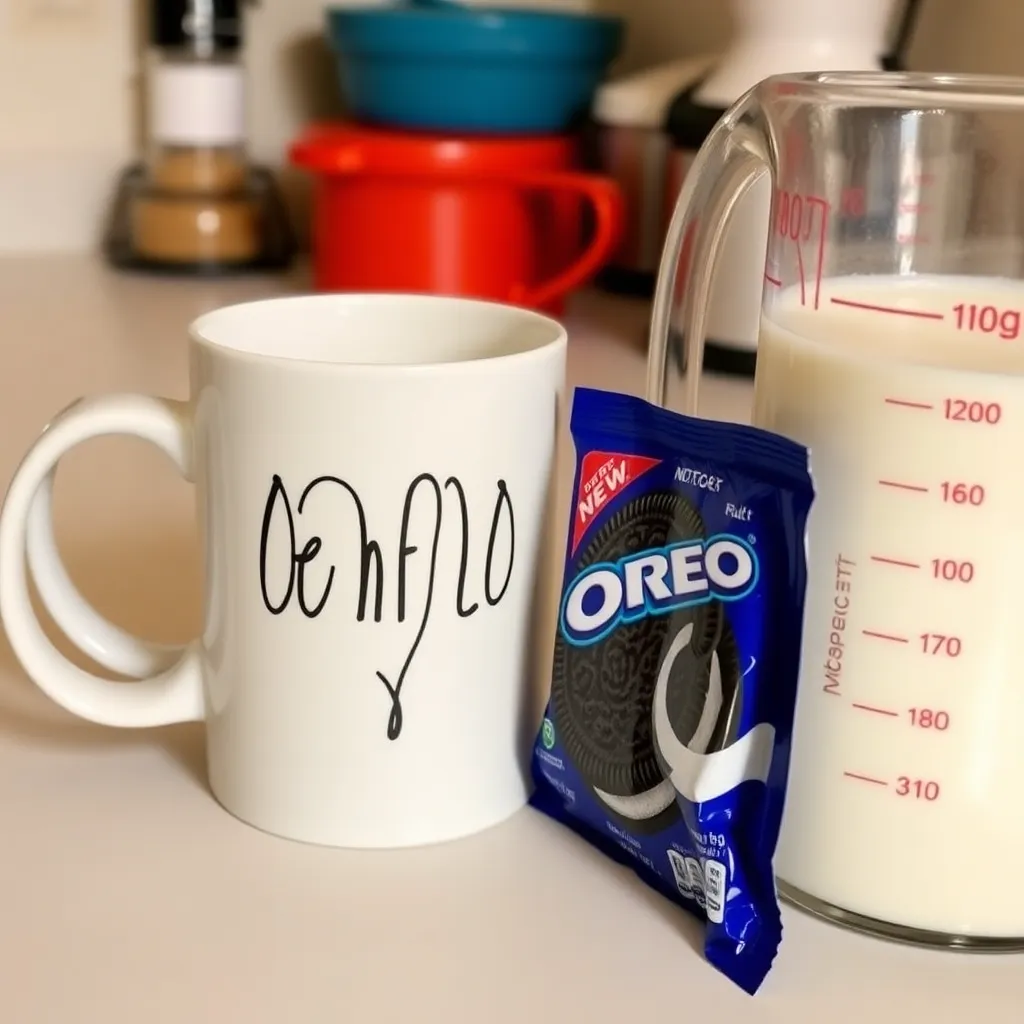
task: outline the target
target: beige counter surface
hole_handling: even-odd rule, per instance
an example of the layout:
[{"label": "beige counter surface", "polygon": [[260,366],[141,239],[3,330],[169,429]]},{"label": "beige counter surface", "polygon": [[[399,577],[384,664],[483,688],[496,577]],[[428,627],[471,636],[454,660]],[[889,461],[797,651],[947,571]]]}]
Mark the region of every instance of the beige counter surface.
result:
[{"label": "beige counter surface", "polygon": [[[554,823],[526,808],[506,824],[470,840],[414,851],[363,853],[308,847],[263,835],[223,813],[205,788],[201,726],[123,733],[81,723],[55,707],[27,681],[4,640],[0,642],[0,1018],[1,1024],[270,1024],[526,1024],[684,1024],[688,1021],[811,1024],[1016,1022],[1024,1018],[1024,956],[971,956],[914,950],[855,936],[784,908],[785,938],[775,968],[758,996],[749,999],[702,960],[700,926]],[[224,303],[305,287],[303,278],[199,283],[117,275],[90,258],[0,260],[0,484],[5,488],[21,454],[53,413],[82,393],[132,389],[183,398],[187,388],[185,326],[197,314]],[[104,613],[148,637],[168,641],[186,640],[197,627],[199,583],[190,489],[159,456],[139,442],[109,439],[78,450],[62,464],[56,495],[57,534],[73,577]],[[587,294],[569,312],[571,383],[642,391],[645,306]],[[708,380],[705,411],[723,418],[746,418],[751,388],[744,382]],[[964,848],[965,871],[983,857],[1017,886],[1021,865],[1000,864],[999,851]],[[563,444],[562,488],[568,490],[572,452]]]}]

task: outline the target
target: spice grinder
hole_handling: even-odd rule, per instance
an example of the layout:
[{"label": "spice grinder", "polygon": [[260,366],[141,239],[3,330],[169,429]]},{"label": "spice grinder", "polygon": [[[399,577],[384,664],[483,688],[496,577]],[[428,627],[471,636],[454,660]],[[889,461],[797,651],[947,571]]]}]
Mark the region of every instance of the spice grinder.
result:
[{"label": "spice grinder", "polygon": [[292,255],[292,241],[285,209],[269,172],[249,165],[246,152],[245,74],[242,59],[241,0],[151,0],[147,70],[147,136],[144,162],[128,169],[120,182],[107,241],[108,257],[119,266],[192,273],[282,267]]}]

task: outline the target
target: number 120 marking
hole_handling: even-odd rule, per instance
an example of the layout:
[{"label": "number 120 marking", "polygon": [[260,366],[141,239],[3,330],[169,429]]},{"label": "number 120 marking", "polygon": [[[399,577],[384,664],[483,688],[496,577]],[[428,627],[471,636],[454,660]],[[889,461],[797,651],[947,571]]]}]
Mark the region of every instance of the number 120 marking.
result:
[{"label": "number 120 marking", "polygon": [[970,401],[962,398],[946,398],[943,405],[944,419],[952,421],[995,425],[1001,420],[1001,407],[999,403],[993,402]]}]

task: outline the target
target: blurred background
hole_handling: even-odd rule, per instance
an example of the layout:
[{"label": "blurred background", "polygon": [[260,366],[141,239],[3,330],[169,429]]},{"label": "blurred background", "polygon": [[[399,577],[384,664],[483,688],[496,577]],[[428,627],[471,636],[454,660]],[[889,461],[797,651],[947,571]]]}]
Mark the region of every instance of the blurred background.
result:
[{"label": "blurred background", "polygon": [[[142,56],[146,48],[145,0],[0,0],[0,252],[15,253],[89,250],[99,244],[113,181],[139,153],[143,128],[144,89]],[[308,123],[343,115],[334,67],[324,35],[324,0],[258,0],[246,9],[244,55],[247,70],[248,142],[250,157],[278,174],[300,237],[305,233],[308,177],[289,165],[287,149]],[[1024,73],[1024,4],[1009,0],[927,0],[922,4],[906,56],[907,67],[925,70]],[[617,14],[628,22],[624,51],[613,68],[616,76],[691,55],[722,51],[729,45],[734,28],[730,4],[715,0],[504,0],[502,7],[535,7]]]}]

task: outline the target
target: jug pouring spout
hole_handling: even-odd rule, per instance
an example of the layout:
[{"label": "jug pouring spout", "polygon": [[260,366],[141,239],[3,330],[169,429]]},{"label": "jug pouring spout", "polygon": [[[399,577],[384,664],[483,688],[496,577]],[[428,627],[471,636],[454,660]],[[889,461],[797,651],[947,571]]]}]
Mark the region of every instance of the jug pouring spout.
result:
[{"label": "jug pouring spout", "polygon": [[670,361],[683,373],[686,384],[678,405],[684,412],[696,412],[699,376],[685,371],[702,365],[705,313],[722,288],[724,301],[748,301],[750,296],[735,294],[734,281],[716,279],[715,265],[730,217],[745,193],[766,173],[772,181],[771,215],[766,229],[764,286],[775,293],[790,285],[801,289],[804,303],[821,304],[823,281],[844,274],[978,273],[1016,276],[1024,258],[1024,200],[1012,170],[1024,164],[1024,79],[995,76],[935,75],[865,71],[799,74],[768,78],[753,87],[724,115],[698,154],[677,201],[663,251],[650,328],[647,395],[653,402],[666,403]]}]

